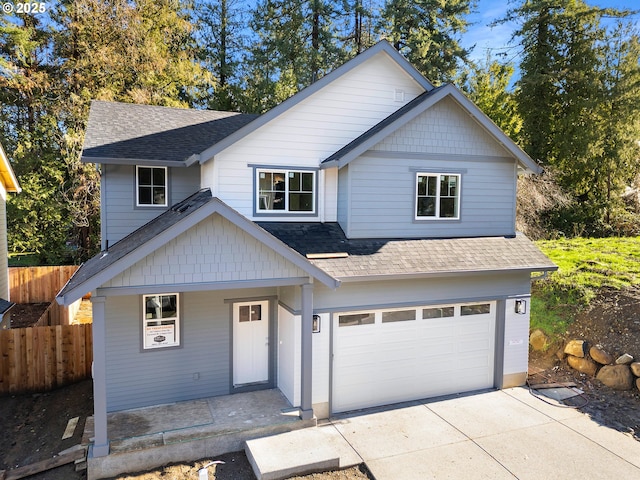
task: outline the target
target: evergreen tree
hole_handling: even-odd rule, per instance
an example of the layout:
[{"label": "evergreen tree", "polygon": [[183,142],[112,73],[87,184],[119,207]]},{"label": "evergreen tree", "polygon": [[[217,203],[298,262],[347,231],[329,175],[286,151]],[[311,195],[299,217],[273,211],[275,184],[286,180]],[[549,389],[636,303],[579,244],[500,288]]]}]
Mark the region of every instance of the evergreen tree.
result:
[{"label": "evergreen tree", "polygon": [[261,112],[271,108],[298,91],[311,84],[343,63],[346,56],[333,32],[334,20],[339,10],[337,2],[325,0],[264,0],[259,2],[253,14],[250,26],[255,35],[254,41],[244,62],[247,66],[244,78],[244,86],[248,96],[244,103],[244,111]]},{"label": "evergreen tree", "polygon": [[216,110],[231,111],[238,109],[239,87],[241,73],[240,68],[245,41],[243,31],[245,23],[244,19],[245,13],[239,0],[220,0],[203,3],[199,6],[198,15],[198,23],[200,46],[200,56],[204,68],[210,72],[215,80],[215,85],[212,92],[207,96],[206,103],[207,108]]},{"label": "evergreen tree", "polygon": [[453,81],[461,64],[467,62],[469,53],[459,43],[458,36],[466,31],[468,24],[466,17],[470,12],[472,0],[386,0],[379,28],[381,35],[389,40],[423,75],[436,84]]},{"label": "evergreen tree", "polygon": [[509,91],[509,86],[514,70],[513,65],[505,65],[487,56],[484,62],[478,65],[473,65],[463,79],[462,89],[473,102],[498,126],[513,140],[517,141],[522,125],[522,120],[517,110],[517,104],[514,93]]}]

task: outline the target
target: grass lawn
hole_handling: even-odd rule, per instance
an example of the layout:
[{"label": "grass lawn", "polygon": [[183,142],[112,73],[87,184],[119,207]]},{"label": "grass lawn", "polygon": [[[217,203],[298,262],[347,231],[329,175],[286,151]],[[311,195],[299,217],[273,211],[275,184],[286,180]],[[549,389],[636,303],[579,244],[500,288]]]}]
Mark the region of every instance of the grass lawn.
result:
[{"label": "grass lawn", "polygon": [[559,268],[557,272],[550,274],[548,279],[534,283],[531,316],[531,328],[539,328],[553,336],[562,333],[577,311],[587,306],[599,289],[606,288],[618,289],[640,284],[640,237],[625,237],[621,238],[604,238],[600,239],[584,238],[565,239],[535,242],[538,246]]}]

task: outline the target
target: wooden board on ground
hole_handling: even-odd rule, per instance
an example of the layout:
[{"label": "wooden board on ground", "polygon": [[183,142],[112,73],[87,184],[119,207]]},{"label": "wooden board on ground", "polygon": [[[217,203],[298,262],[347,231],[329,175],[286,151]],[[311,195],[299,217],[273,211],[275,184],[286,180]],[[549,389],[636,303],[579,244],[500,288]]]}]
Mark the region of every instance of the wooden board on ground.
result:
[{"label": "wooden board on ground", "polygon": [[5,476],[3,480],[17,480],[45,471],[71,463],[78,459],[82,458],[86,455],[86,451],[83,447],[75,450],[68,451],[55,457],[25,466],[6,471]]}]

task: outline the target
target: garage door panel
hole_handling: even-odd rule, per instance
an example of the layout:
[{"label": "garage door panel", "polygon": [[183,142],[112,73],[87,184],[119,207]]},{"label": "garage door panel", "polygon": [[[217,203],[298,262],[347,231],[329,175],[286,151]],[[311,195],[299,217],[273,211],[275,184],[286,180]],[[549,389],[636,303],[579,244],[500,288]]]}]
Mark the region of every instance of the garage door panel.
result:
[{"label": "garage door panel", "polygon": [[416,309],[416,319],[382,323],[382,310],[375,313],[375,323],[365,325],[339,326],[337,314],[334,326],[334,347],[332,411],[338,412],[485,388],[493,386],[493,366],[495,326],[495,304],[491,304],[491,313],[460,315],[461,306],[443,306],[442,310],[454,315],[449,317],[421,319],[422,307]]}]

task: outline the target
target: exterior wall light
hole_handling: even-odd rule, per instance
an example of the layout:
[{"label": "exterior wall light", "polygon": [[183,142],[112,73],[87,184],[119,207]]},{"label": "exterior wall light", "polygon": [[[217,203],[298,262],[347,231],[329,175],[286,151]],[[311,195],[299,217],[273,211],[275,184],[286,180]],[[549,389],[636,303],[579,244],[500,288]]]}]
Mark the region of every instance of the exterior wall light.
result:
[{"label": "exterior wall light", "polygon": [[312,332],[314,333],[318,333],[320,332],[321,320],[319,315],[313,315],[312,326]]},{"label": "exterior wall light", "polygon": [[526,314],[527,310],[527,304],[526,300],[516,300],[515,303],[515,313],[520,314]]}]

